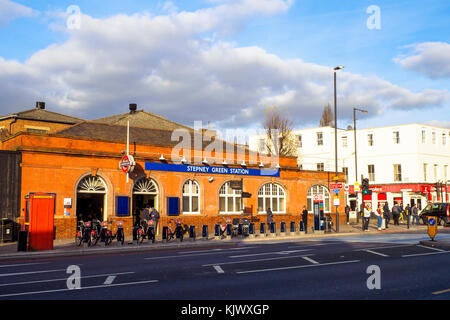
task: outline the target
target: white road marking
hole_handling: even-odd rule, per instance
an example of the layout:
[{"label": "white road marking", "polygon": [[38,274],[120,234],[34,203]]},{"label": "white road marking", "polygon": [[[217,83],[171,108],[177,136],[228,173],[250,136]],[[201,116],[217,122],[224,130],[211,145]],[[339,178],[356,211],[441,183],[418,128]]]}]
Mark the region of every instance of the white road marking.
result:
[{"label": "white road marking", "polygon": [[306,256],[302,257],[304,259],[307,261],[308,261],[314,264],[318,264],[320,263]]},{"label": "white road marking", "polygon": [[233,264],[246,263],[255,262],[266,261],[275,260],[286,259],[302,257],[307,256],[305,255],[298,255],[296,256],[288,256],[272,258],[267,258],[250,260],[238,261],[225,262],[209,264],[202,265],[203,267],[207,266],[222,265]]},{"label": "white road marking", "polygon": [[[65,278],[53,279],[39,280],[24,282],[8,283],[4,284],[0,284],[0,287],[5,286],[10,286],[28,284],[39,283],[48,282],[67,281],[67,277]],[[82,276],[81,279],[93,278],[114,275],[134,274],[136,272],[121,272],[123,273],[107,274],[92,275],[86,276]]]},{"label": "white road marking", "polygon": [[9,267],[26,266],[37,265],[44,264],[48,264],[51,262],[43,262],[41,263],[36,263],[20,264],[14,264],[4,265],[0,265],[0,268]]},{"label": "white road marking", "polygon": [[326,243],[312,244],[298,244],[294,246],[288,246],[288,249],[293,248],[304,247],[312,247],[328,245],[327,246],[333,245],[342,244],[342,242],[331,242],[331,241]]},{"label": "white road marking", "polygon": [[441,252],[445,252],[446,250],[441,249],[432,247],[430,247],[422,245],[416,245],[419,247],[423,248],[437,251]]},{"label": "white road marking", "polygon": [[240,247],[236,248],[222,248],[210,249],[200,250],[192,251],[178,252],[178,254],[182,254],[199,253],[203,253],[207,251],[213,251],[218,252],[216,251],[233,250],[246,250],[255,248],[257,247]]},{"label": "white road marking", "polygon": [[166,256],[155,257],[143,258],[146,260],[153,260],[170,258],[174,258],[189,257],[206,255],[219,254],[224,254],[224,251],[216,251],[212,252],[209,252],[193,254],[178,255]]},{"label": "white road marking", "polygon": [[449,253],[450,251],[442,251],[444,252],[438,251],[440,252],[434,252],[426,253],[416,254],[402,255],[402,257],[407,257],[422,256],[438,254],[442,254]]},{"label": "white road marking", "polygon": [[272,271],[277,271],[295,269],[313,267],[317,267],[330,265],[334,265],[352,263],[358,262],[361,260],[352,260],[348,261],[334,262],[330,263],[316,264],[307,265],[295,266],[283,267],[266,269],[254,270],[243,271],[237,272],[235,273],[239,274],[254,273]]},{"label": "white road marking", "polygon": [[158,280],[147,280],[149,281],[132,282],[126,283],[122,283],[106,285],[91,286],[87,287],[82,287],[78,289],[66,289],[68,288],[63,289],[47,290],[43,291],[25,292],[0,295],[0,297],[9,297],[13,296],[30,295],[42,294],[47,293],[51,293],[69,291],[75,291],[87,289],[104,288],[108,288],[116,286],[121,286],[134,285],[141,284],[158,282]]},{"label": "white road marking", "polygon": [[106,285],[111,285],[115,279],[117,277],[114,275],[109,275],[106,279],[104,283]]},{"label": "white road marking", "polygon": [[280,254],[288,254],[298,252],[309,251],[313,249],[303,249],[301,250],[296,250],[282,251],[268,252],[253,254],[241,255],[229,256],[229,258],[233,258],[246,257],[263,255]]},{"label": "white road marking", "polygon": [[35,271],[26,272],[14,273],[0,274],[0,277],[14,276],[21,275],[31,274],[44,273],[59,272],[64,271],[64,272],[68,269],[55,269],[57,270],[53,270]]},{"label": "white road marking", "polygon": [[445,293],[450,292],[450,289],[446,289],[441,291],[432,292],[433,295],[437,295]]},{"label": "white road marking", "polygon": [[407,247],[413,246],[416,244],[398,244],[400,245],[390,246],[382,246],[374,247],[364,248],[356,249],[355,251],[373,250],[378,249],[388,249],[392,248]]},{"label": "white road marking", "polygon": [[213,266],[214,268],[217,272],[218,273],[224,273],[224,271],[219,265],[215,265]]},{"label": "white road marking", "polygon": [[384,254],[374,251],[367,249],[363,250],[361,251],[363,251],[377,255],[384,257],[389,257],[389,255]]}]

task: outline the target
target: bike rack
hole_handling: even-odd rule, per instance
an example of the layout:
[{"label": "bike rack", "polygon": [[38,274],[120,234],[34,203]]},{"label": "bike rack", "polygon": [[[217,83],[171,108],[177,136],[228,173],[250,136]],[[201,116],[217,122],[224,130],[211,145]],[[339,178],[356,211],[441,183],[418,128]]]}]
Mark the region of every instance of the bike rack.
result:
[{"label": "bike rack", "polygon": [[291,235],[295,234],[296,230],[295,232],[295,222],[291,221],[290,224],[290,233]]},{"label": "bike rack", "polygon": [[281,236],[285,236],[286,234],[286,224],[285,222],[281,222],[280,225],[280,234]]},{"label": "bike rack", "polygon": [[271,222],[270,225],[270,235],[271,237],[275,237],[276,235],[276,224],[275,222]]}]

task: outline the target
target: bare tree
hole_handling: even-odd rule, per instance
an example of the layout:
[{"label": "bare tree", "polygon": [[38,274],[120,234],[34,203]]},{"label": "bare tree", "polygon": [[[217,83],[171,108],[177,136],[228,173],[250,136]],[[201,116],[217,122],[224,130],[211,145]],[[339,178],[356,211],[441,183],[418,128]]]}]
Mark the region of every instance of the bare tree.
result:
[{"label": "bare tree", "polygon": [[322,115],[322,117],[320,121],[320,125],[321,127],[330,126],[334,126],[334,114],[331,108],[331,106],[329,102],[326,107],[325,105]]},{"label": "bare tree", "polygon": [[293,123],[287,115],[283,115],[275,106],[273,109],[268,108],[266,117],[263,125],[266,132],[266,147],[268,154],[280,156],[297,156],[297,146],[295,136],[292,131],[293,127]]}]

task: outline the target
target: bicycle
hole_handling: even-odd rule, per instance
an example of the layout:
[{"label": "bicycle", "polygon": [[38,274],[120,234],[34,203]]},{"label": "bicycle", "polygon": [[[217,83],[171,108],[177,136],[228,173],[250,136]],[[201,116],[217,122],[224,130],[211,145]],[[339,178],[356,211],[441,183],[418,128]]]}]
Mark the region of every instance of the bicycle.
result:
[{"label": "bicycle", "polygon": [[169,242],[170,240],[175,238],[175,237],[180,239],[180,243],[181,241],[182,243],[184,234],[189,232],[189,230],[186,225],[183,226],[180,219],[179,218],[175,224],[175,228],[173,230],[171,224],[175,222],[171,219],[170,221],[169,219],[169,225],[167,226],[166,233],[166,241]]},{"label": "bicycle", "polygon": [[117,240],[122,245],[124,244],[125,238],[123,226],[123,222],[121,221],[120,220],[117,224],[117,230],[115,235],[114,236]]},{"label": "bicycle", "polygon": [[[112,242],[115,237],[113,234],[111,229],[112,229],[112,222],[103,221],[102,224],[102,229],[100,237],[101,237],[101,241],[105,243],[105,246],[107,246],[112,243]],[[111,226],[111,228],[109,228],[108,229],[108,225]]]},{"label": "bicycle", "polygon": [[98,242],[101,236],[101,231],[100,233],[101,226],[99,222],[97,221],[93,221],[92,224],[92,228],[90,233],[91,241],[90,240],[91,244],[89,245],[95,246]]},{"label": "bicycle", "polygon": [[138,245],[142,244],[147,232],[147,221],[145,220],[143,220],[140,225],[136,228],[135,233],[136,231],[136,241],[137,245]]},{"label": "bicycle", "polygon": [[91,232],[93,231],[91,228],[91,222],[89,221],[83,222],[85,221],[79,221],[78,223],[76,232],[75,237],[75,242],[77,246],[81,246],[82,243],[88,246],[89,248],[92,244],[92,239]]},{"label": "bicycle", "polygon": [[85,238],[85,229],[86,229],[85,225],[83,221],[79,221],[77,224],[75,238],[75,242],[76,246],[81,246],[82,243],[84,238]]}]

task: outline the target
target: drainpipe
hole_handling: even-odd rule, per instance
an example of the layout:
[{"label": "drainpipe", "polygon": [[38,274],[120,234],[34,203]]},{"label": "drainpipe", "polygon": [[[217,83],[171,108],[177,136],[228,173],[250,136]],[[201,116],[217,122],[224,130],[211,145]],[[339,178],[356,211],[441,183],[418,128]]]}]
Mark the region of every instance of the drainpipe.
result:
[{"label": "drainpipe", "polygon": [[9,128],[9,134],[12,135],[12,124],[13,124],[17,121],[17,117],[15,117],[13,121],[10,123]]}]

